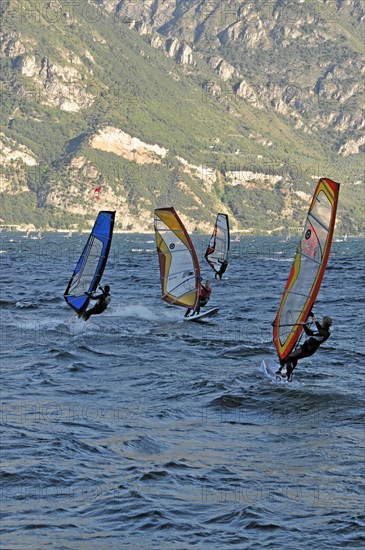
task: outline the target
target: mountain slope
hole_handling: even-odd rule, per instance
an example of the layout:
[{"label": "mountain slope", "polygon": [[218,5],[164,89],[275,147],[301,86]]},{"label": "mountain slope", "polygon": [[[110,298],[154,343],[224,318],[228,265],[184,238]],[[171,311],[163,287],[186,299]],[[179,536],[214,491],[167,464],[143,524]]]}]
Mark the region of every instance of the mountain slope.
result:
[{"label": "mountain slope", "polygon": [[[364,125],[358,77],[361,68],[359,27],[363,20],[361,4],[341,3],[338,17],[326,25],[312,2],[308,13],[292,13],[275,3],[260,2],[255,5],[233,2],[222,4],[215,2],[133,2],[101,1],[82,4],[36,3],[13,0],[4,3],[0,39],[2,87],[1,104],[2,219],[9,223],[29,223],[58,227],[90,225],[100,207],[118,209],[117,228],[141,230],[151,229],[152,209],[158,206],[175,205],[190,229],[209,230],[217,210],[228,212],[236,229],[271,230],[283,227],[300,228],[316,178],[323,175],[342,182],[338,229],[342,231],[362,230],[362,129]],[[94,191],[103,184],[99,198]]]}]

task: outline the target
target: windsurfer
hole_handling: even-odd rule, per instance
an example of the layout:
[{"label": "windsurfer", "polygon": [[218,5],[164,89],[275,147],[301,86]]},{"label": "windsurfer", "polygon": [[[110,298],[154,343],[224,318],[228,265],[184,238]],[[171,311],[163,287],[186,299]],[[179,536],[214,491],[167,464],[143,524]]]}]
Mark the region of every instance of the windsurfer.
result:
[{"label": "windsurfer", "polygon": [[215,278],[219,277],[220,281],[222,278],[222,277],[226,270],[228,265],[228,262],[225,258],[221,264],[220,270],[215,274]]},{"label": "windsurfer", "polygon": [[[194,311],[193,310],[193,315],[198,315],[200,312],[200,308],[205,306],[208,302],[210,298],[212,289],[211,289],[209,280],[205,280],[205,285],[201,284],[201,286],[198,305]],[[190,313],[192,308],[188,308],[186,312],[184,316],[184,317],[188,317]]]},{"label": "windsurfer", "polygon": [[303,344],[289,354],[285,359],[280,361],[280,367],[276,374],[281,374],[281,370],[286,366],[286,373],[288,381],[290,381],[292,377],[292,373],[296,366],[299,359],[311,356],[316,352],[320,345],[324,343],[330,336],[330,332],[329,329],[332,324],[332,319],[328,316],[323,317],[321,325],[311,311],[308,316],[312,317],[317,329],[316,332],[310,329],[308,325],[304,323],[303,327],[305,332],[309,337]]},{"label": "windsurfer", "polygon": [[87,311],[80,315],[86,322],[90,316],[100,314],[105,311],[109,304],[111,300],[110,293],[110,285],[105,285],[104,289],[101,287],[98,288],[103,292],[96,296],[90,296],[91,299],[97,301],[97,304],[91,309]]}]

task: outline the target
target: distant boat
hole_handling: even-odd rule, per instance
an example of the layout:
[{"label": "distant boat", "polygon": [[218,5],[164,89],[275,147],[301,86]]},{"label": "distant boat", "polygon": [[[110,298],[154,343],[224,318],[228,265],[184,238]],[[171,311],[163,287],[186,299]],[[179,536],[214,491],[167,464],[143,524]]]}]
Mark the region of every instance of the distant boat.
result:
[{"label": "distant boat", "polygon": [[285,239],[285,242],[287,242],[291,240],[291,235],[289,231]]},{"label": "distant boat", "polygon": [[36,235],[28,235],[29,238],[33,240],[40,240],[44,238],[44,235],[42,231],[40,229]]},{"label": "distant boat", "polygon": [[32,235],[30,230],[29,228],[24,236],[23,234],[23,238],[28,238],[34,240],[39,240],[44,238],[44,234],[43,234],[42,230],[38,230],[38,232],[36,235]]},{"label": "distant boat", "polygon": [[235,241],[233,242],[239,243],[241,239],[241,237],[240,236],[236,236]]},{"label": "distant boat", "polygon": [[70,231],[65,235],[63,236],[66,238],[72,238],[72,231]]},{"label": "distant boat", "polygon": [[334,242],[338,243],[341,242],[347,242],[348,238],[347,232],[344,236],[336,239],[335,240]]}]

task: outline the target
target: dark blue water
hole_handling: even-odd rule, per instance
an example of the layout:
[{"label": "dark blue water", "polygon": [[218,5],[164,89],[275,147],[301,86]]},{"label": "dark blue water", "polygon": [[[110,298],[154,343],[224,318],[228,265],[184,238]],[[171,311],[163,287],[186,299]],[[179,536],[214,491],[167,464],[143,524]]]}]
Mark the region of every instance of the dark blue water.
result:
[{"label": "dark blue water", "polygon": [[[293,384],[275,385],[263,376],[258,366],[265,356],[275,355],[270,328],[290,269],[296,242],[283,243],[279,238],[243,238],[240,243],[232,243],[231,260],[223,282],[213,281],[212,305],[220,305],[220,315],[204,325],[181,322],[183,310],[170,308],[160,300],[158,264],[153,235],[116,235],[103,282],[111,284],[113,301],[108,312],[87,322],[76,321],[62,297],[87,235],[62,236],[48,233],[43,241],[30,241],[17,234],[2,233],[0,242],[2,275],[1,313],[2,373],[2,548],[18,549],[100,549],[359,548],[364,530],[364,288],[363,284],[364,240],[334,241],[328,268],[315,311],[318,316],[329,314],[335,319],[331,338],[315,356],[298,364]],[[200,259],[209,238],[194,238]],[[203,275],[209,274],[209,267],[202,262]]]}]

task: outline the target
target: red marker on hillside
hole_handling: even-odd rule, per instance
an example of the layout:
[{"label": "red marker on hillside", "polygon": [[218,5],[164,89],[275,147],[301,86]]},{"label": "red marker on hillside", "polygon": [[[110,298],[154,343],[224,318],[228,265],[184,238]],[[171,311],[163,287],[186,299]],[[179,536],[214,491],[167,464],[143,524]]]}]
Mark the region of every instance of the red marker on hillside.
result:
[{"label": "red marker on hillside", "polygon": [[102,186],[97,187],[94,192],[95,192],[95,199],[98,200],[100,199],[100,193],[101,189],[105,186],[104,185],[100,185]]}]

